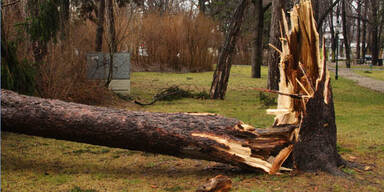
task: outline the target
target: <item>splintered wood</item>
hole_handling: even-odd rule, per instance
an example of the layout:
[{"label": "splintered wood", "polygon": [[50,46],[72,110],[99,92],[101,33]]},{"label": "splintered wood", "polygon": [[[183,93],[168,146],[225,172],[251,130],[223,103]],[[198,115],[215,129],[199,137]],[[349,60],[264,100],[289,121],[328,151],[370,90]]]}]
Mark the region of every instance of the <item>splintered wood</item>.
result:
[{"label": "splintered wood", "polygon": [[[281,25],[282,29],[281,31],[282,35],[281,39],[282,45],[280,65],[280,75],[278,103],[277,109],[267,111],[267,113],[276,115],[274,125],[299,124],[302,116],[306,111],[306,104],[310,97],[311,99],[317,90],[318,92],[317,81],[329,81],[329,76],[326,76],[326,79],[322,79],[325,73],[325,61],[321,59],[320,54],[319,41],[319,37],[313,15],[310,1],[302,1],[299,5],[295,5],[290,13],[291,27],[289,30],[287,20],[284,12],[282,12],[283,16],[283,20]],[[293,97],[295,95],[301,95],[300,99]]]},{"label": "splintered wood", "polygon": [[313,15],[311,2],[307,0],[302,0],[299,4],[294,6],[290,14],[290,21],[291,27],[288,29],[288,23],[284,11],[281,26],[281,35],[282,49],[280,53],[281,58],[280,63],[280,75],[278,103],[277,109],[273,110],[268,110],[267,113],[275,115],[275,119],[274,126],[291,125],[296,125],[297,127],[292,134],[292,139],[293,145],[282,150],[278,156],[280,163],[274,162],[274,164],[280,165],[292,151],[292,163],[294,168],[304,171],[314,171],[321,170],[329,172],[333,174],[340,174],[339,166],[345,165],[345,161],[339,155],[336,148],[336,128],[334,106],[332,98],[332,91],[330,83],[330,77],[326,68],[325,53],[325,45],[320,52],[319,38],[315,21]]}]

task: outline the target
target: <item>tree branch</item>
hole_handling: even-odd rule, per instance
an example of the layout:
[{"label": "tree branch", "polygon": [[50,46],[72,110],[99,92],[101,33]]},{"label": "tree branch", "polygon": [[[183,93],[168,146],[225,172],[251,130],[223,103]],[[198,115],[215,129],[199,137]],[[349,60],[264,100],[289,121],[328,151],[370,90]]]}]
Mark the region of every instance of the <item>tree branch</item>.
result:
[{"label": "tree branch", "polygon": [[318,27],[317,25],[317,29],[319,32],[321,28],[323,24],[323,23],[327,16],[340,1],[341,0],[336,0],[326,11],[320,18],[318,22],[317,20]]}]

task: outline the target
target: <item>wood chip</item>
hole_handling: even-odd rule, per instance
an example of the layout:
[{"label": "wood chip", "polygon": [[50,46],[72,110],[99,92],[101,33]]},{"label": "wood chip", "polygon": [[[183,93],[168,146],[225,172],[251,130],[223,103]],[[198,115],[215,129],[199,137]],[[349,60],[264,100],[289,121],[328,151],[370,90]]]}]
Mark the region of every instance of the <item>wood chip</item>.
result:
[{"label": "wood chip", "polygon": [[229,192],[232,187],[232,182],[230,178],[226,176],[221,175],[217,175],[216,177],[209,179],[207,183],[199,187],[196,191],[197,192]]}]

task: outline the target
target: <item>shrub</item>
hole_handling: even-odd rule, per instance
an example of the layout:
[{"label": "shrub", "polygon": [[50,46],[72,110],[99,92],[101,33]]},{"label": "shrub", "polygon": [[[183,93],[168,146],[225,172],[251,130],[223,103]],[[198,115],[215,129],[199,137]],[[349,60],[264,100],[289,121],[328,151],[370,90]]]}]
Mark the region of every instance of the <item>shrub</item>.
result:
[{"label": "shrub", "polygon": [[[152,13],[145,16],[142,20],[141,30],[138,31],[141,45],[141,54],[138,49],[133,54],[136,64],[143,68],[151,68],[158,71],[198,72],[212,70],[217,57],[216,52],[220,38],[219,33],[215,32],[215,23],[210,19],[202,15],[196,16],[192,16],[186,13],[181,13],[174,15],[167,14],[161,15],[157,13]],[[142,49],[146,51],[147,55],[143,54]]]},{"label": "shrub", "polygon": [[91,23],[87,22],[78,25],[73,23],[65,40],[62,40],[57,43],[48,43],[48,53],[44,60],[44,62],[39,65],[37,83],[37,89],[41,97],[59,99],[87,104],[103,104],[107,102],[112,95],[112,93],[105,87],[103,82],[99,81],[88,80],[86,76],[86,54],[94,50],[95,29]]}]

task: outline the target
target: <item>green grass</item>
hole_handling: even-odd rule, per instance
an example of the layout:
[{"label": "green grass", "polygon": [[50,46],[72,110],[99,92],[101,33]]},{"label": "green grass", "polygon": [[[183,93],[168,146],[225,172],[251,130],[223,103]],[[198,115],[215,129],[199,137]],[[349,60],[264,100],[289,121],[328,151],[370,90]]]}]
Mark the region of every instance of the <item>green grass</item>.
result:
[{"label": "green grass", "polygon": [[[337,81],[332,81],[338,130],[338,148],[342,156],[346,159],[374,165],[373,171],[357,171],[353,169],[344,169],[344,171],[353,175],[353,179],[334,177],[324,173],[304,173],[296,175],[284,174],[280,176],[272,176],[262,173],[236,172],[205,169],[217,163],[197,160],[181,159],[169,156],[151,154],[134,151],[96,146],[72,142],[8,133],[2,133],[2,149],[1,186],[3,191],[118,191],[152,191],[156,192],[177,191],[195,191],[199,185],[218,174],[223,174],[232,178],[234,191],[255,192],[268,191],[383,191],[384,184],[384,94],[356,86],[352,81],[341,78]],[[151,106],[142,107],[123,101],[115,106],[122,109],[167,112],[204,112],[217,113],[229,117],[233,117],[258,127],[270,127],[274,118],[265,114],[265,109],[274,107],[265,105],[265,98],[261,101],[259,92],[251,89],[257,87],[265,87],[267,70],[263,67],[262,74],[263,79],[250,79],[250,66],[234,66],[232,70],[226,99],[216,101],[210,100],[184,99],[172,101],[161,101]],[[139,97],[143,100],[148,100],[161,89],[176,85],[195,92],[208,91],[212,80],[212,72],[200,73],[176,74],[172,73],[132,73],[132,96]]]},{"label": "green grass", "polygon": [[372,78],[379,80],[383,80],[384,82],[384,70],[382,71],[372,71],[368,70],[364,71],[358,70],[360,71],[355,71],[355,73],[357,73],[363,76],[369,77]]}]

